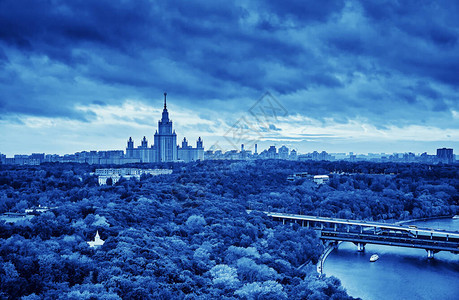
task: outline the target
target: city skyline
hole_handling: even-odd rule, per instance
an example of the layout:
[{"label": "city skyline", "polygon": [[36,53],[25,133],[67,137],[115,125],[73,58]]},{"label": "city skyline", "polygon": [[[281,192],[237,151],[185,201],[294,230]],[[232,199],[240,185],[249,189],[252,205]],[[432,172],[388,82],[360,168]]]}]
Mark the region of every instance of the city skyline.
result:
[{"label": "city skyline", "polygon": [[[372,144],[368,145],[367,141],[356,140],[351,143],[342,144],[342,143],[325,144],[317,140],[311,139],[298,141],[293,137],[275,139],[263,138],[257,141],[259,151],[267,149],[271,146],[281,147],[285,145],[290,149],[295,149],[300,154],[311,153],[315,151],[325,151],[329,153],[379,154],[410,153],[421,154],[425,152],[431,155],[435,155],[437,148],[449,148],[458,149],[454,145],[458,145],[459,142],[415,141],[404,141],[403,143],[391,144],[387,144],[383,147],[378,144]],[[22,154],[29,155],[33,153],[39,153],[65,155],[85,151],[94,151],[126,150],[126,135],[119,137],[106,139],[104,145],[100,145],[100,136],[96,135],[88,141],[88,148],[78,148],[78,146],[67,147],[63,147],[61,151],[57,151],[55,147],[47,145],[48,140],[42,142],[49,147],[30,147],[30,144],[26,143],[24,145],[23,151],[15,151],[15,148],[9,151],[0,151],[0,153],[11,157],[17,154]],[[229,143],[225,141],[225,132],[220,136],[206,136],[198,132],[190,123],[197,126],[197,128],[204,128],[198,124],[191,122],[186,125],[181,124],[180,120],[186,122],[190,121],[189,116],[194,114],[190,111],[177,109],[180,111],[174,113],[176,117],[175,127],[179,133],[178,138],[179,146],[185,137],[186,138],[184,130],[188,130],[192,134],[187,134],[187,141],[196,140],[203,135],[207,141],[204,150],[222,150],[224,151],[239,150],[239,147],[234,147]],[[133,128],[127,127],[122,129],[121,132],[126,132],[127,136],[133,137],[135,147],[141,146],[142,138],[147,137],[147,141],[153,141],[154,132],[157,128],[154,121],[149,125],[147,118],[156,118],[152,114],[160,115],[162,110],[155,107],[151,107],[141,106],[140,113],[142,119],[141,123],[133,127],[136,132],[128,132]],[[132,104],[129,103],[123,107],[127,108],[130,112],[134,112]],[[222,148],[214,148],[216,143],[218,145],[223,144]],[[245,150],[251,150],[253,153],[254,147],[249,147]],[[43,149],[51,149],[48,151]]]},{"label": "city skyline", "polygon": [[457,92],[459,67],[458,20],[459,6],[455,3],[443,7],[433,2],[420,5],[411,2],[370,4],[356,1],[336,1],[329,4],[263,3],[256,1],[217,4],[207,0],[185,5],[179,2],[93,3],[23,3],[19,1],[5,1],[0,4],[0,89],[0,153],[8,155],[38,153],[70,154],[80,151],[125,149],[126,136],[138,141],[148,132],[154,132],[156,116],[161,113],[162,93],[167,90],[171,97],[168,105],[174,112],[174,124],[180,142],[186,134],[190,142],[202,137],[206,150],[217,143],[224,150],[238,149],[228,139],[228,133],[240,119],[252,120],[251,109],[267,91],[286,110],[265,126],[258,126],[252,137],[262,149],[285,145],[302,153],[315,151],[367,153],[434,153],[440,147],[459,149],[459,97]]}]

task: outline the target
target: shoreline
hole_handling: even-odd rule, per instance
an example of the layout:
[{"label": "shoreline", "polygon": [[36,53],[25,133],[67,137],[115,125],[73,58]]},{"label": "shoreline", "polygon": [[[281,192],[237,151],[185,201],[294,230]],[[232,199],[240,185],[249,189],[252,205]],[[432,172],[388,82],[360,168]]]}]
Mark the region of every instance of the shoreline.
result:
[{"label": "shoreline", "polygon": [[450,215],[446,216],[440,216],[432,217],[422,218],[414,219],[399,221],[398,221],[393,224],[401,225],[407,223],[415,222],[420,221],[428,221],[438,219],[446,219],[451,218],[451,219],[456,215]]},{"label": "shoreline", "polygon": [[324,275],[323,271],[325,262],[330,253],[339,246],[342,242],[343,241],[339,241],[339,242],[331,244],[326,247],[324,251],[319,258],[319,260],[316,266],[316,269],[319,274],[319,277],[323,277],[321,276]]}]

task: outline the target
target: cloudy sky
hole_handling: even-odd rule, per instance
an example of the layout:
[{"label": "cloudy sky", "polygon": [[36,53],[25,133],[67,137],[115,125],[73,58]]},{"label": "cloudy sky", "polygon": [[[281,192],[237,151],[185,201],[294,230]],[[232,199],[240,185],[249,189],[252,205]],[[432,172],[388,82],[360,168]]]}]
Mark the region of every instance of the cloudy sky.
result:
[{"label": "cloudy sky", "polygon": [[7,154],[40,152],[61,154],[87,150],[123,149],[130,135],[138,145],[144,135],[151,141],[162,109],[163,92],[167,90],[169,112],[180,140],[185,136],[193,143],[201,135],[206,149],[213,146],[227,151],[247,139],[246,144],[256,140],[261,147],[285,144],[303,153],[315,150],[333,152],[434,152],[437,147],[459,148],[459,5],[457,1],[387,1],[298,1],[155,1],[151,0],[125,1],[118,0],[78,1],[45,0],[41,1],[0,0],[0,153]]}]

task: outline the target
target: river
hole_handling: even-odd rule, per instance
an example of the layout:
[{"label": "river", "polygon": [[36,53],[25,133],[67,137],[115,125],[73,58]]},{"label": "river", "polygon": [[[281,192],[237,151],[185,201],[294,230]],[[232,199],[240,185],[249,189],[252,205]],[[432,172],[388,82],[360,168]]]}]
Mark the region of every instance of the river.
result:
[{"label": "river", "polygon": [[[459,256],[448,252],[437,252],[433,260],[427,259],[426,250],[367,244],[363,253],[357,252],[355,244],[346,242],[340,244],[338,249],[333,250],[326,260],[324,267],[324,273],[328,276],[334,276],[340,279],[342,284],[346,289],[349,295],[367,300],[388,299],[459,299]],[[459,219],[436,219],[438,220],[422,221],[410,223],[422,227],[455,231],[459,231]],[[373,263],[369,263],[370,256],[376,253],[380,256],[379,260]]]}]

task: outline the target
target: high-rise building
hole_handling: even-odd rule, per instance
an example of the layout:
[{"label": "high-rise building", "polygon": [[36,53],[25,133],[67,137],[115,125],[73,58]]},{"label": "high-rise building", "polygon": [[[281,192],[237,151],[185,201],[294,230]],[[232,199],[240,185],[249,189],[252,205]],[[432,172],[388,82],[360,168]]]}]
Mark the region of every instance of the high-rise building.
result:
[{"label": "high-rise building", "polygon": [[298,155],[296,150],[294,149],[292,149],[290,153],[289,158],[291,160],[296,160],[298,159]]},{"label": "high-rise building", "polygon": [[133,143],[132,137],[130,137],[127,144],[126,152],[126,156],[131,157],[133,157],[134,141]]},{"label": "high-rise building", "polygon": [[283,146],[279,148],[278,152],[279,156],[279,159],[282,159],[287,160],[289,157],[289,150],[284,144]]},{"label": "high-rise building", "polygon": [[183,161],[187,162],[200,159],[200,160],[204,160],[204,151],[202,139],[200,137],[197,141],[196,148],[188,145],[188,142],[185,137],[182,143],[182,147],[177,146],[177,136],[173,127],[172,121],[169,117],[169,113],[167,109],[167,93],[164,93],[164,106],[161,120],[158,121],[158,128],[154,135],[154,144],[148,149],[148,142],[145,136],[141,142],[141,145],[136,148],[134,148],[132,137],[130,137],[127,144],[126,153],[126,158],[131,159],[136,159],[142,162],[164,162]]},{"label": "high-rise building", "polygon": [[267,152],[267,158],[270,159],[276,159],[277,157],[277,151],[275,146],[270,146]]},{"label": "high-rise building", "polygon": [[453,149],[451,148],[440,148],[438,149],[437,150],[437,155],[436,155],[439,162],[446,163],[452,163],[454,162],[454,158]]},{"label": "high-rise building", "polygon": [[164,106],[161,119],[158,123],[158,129],[155,133],[154,138],[154,148],[156,148],[156,162],[164,162],[177,161],[177,137],[175,132],[172,128],[172,120],[169,119],[169,114],[167,108],[166,99],[167,93],[164,93]]}]

